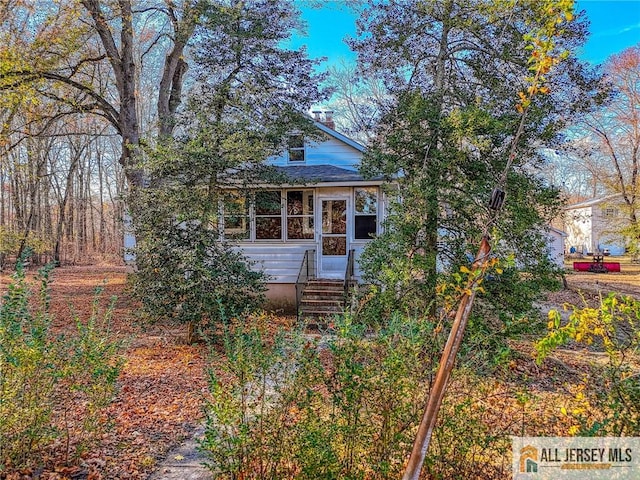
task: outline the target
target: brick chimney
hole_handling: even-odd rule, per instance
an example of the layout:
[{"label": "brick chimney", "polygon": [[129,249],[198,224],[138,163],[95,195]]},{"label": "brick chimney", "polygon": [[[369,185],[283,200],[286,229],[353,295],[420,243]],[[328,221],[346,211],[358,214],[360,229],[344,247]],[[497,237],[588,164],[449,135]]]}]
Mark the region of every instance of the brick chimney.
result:
[{"label": "brick chimney", "polygon": [[335,123],[333,119],[333,115],[334,111],[328,110],[324,112],[324,120],[322,123],[329,128],[334,129],[335,129]]}]

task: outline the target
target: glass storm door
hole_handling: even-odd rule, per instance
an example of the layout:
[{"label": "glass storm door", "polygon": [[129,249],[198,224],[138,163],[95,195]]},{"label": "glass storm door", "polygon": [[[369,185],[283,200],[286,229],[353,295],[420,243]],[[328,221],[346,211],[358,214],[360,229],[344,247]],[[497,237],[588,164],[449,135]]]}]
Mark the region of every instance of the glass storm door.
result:
[{"label": "glass storm door", "polygon": [[320,268],[318,273],[320,277],[329,278],[343,278],[346,267],[348,246],[347,245],[347,199],[323,199],[321,203],[321,216],[320,257]]}]

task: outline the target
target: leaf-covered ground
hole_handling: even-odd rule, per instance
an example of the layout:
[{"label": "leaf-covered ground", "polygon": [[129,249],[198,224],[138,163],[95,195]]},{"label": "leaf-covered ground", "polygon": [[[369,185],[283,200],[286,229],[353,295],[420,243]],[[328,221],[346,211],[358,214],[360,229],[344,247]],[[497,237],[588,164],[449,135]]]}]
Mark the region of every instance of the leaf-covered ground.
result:
[{"label": "leaf-covered ground", "polygon": [[[184,329],[174,325],[144,322],[136,315],[139,309],[126,295],[126,273],[123,267],[60,267],[54,271],[51,286],[51,311],[55,319],[54,330],[61,331],[73,327],[74,314],[81,319],[89,318],[96,287],[102,285],[104,290],[100,303],[105,307],[113,296],[117,297],[111,328],[126,342],[124,367],[119,379],[117,397],[107,412],[112,426],[103,434],[98,443],[86,452],[78,465],[66,466],[62,462],[64,446],[60,445],[45,454],[48,469],[11,475],[7,478],[76,479],[145,479],[154,470],[170,449],[188,436],[202,420],[202,402],[206,395],[206,347],[202,345],[184,345]],[[508,367],[506,376],[487,383],[487,397],[497,417],[489,420],[498,429],[513,433],[536,433],[542,426],[539,421],[548,423],[548,431],[563,434],[568,426],[567,420],[559,412],[566,384],[579,377],[583,368],[597,357],[597,353],[580,350],[559,352],[540,366],[534,363],[531,342],[522,341],[512,344],[518,354]],[[564,303],[580,303],[583,299],[595,301],[599,291],[619,290],[640,297],[640,265],[627,263],[620,274],[567,273],[569,289],[551,294],[541,308],[559,307]],[[500,425],[499,419],[521,419],[537,417],[536,428],[531,431],[524,420],[518,420],[517,431],[513,425]],[[539,401],[522,403],[515,394],[524,390],[538,397]],[[0,278],[0,293],[6,291],[8,276],[3,274]]]},{"label": "leaf-covered ground", "polygon": [[[86,319],[90,315],[96,287],[102,285],[104,289],[100,303],[106,308],[113,296],[117,296],[111,327],[126,344],[125,353],[126,361],[118,382],[119,393],[108,411],[111,427],[85,455],[78,466],[64,467],[62,463],[64,444],[46,454],[49,468],[44,471],[25,472],[12,478],[30,478],[36,476],[45,479],[81,478],[106,479],[145,479],[167,451],[192,432],[202,418],[201,406],[206,388],[205,361],[206,350],[202,345],[184,345],[181,341],[182,330],[173,326],[145,323],[136,317],[137,306],[128,300],[126,293],[126,272],[122,267],[92,267],[60,268],[54,270],[51,285],[51,311],[55,319],[54,330],[60,331],[73,327],[73,318]],[[8,277],[3,274],[0,287],[3,294],[6,290]]]}]

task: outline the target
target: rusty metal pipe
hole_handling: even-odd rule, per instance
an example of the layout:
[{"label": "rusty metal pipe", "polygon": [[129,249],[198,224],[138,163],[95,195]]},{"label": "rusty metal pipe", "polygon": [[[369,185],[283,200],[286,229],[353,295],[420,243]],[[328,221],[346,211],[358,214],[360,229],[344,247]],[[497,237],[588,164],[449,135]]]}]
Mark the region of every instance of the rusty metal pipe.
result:
[{"label": "rusty metal pipe", "polygon": [[[418,480],[434,428],[437,422],[437,417],[445,392],[464,334],[475,296],[476,289],[471,288],[469,292],[465,292],[462,297],[455,316],[447,342],[444,348],[439,366],[416,437],[410,457],[403,476],[403,480]],[[482,238],[481,244],[473,264],[473,271],[483,267],[491,250],[488,237],[486,236]]]}]

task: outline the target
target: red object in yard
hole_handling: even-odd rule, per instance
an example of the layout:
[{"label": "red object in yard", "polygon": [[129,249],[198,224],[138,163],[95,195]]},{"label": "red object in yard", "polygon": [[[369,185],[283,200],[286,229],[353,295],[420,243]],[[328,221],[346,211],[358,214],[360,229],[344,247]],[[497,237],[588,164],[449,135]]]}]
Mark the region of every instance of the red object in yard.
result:
[{"label": "red object in yard", "polygon": [[573,262],[573,269],[577,271],[600,272],[604,272],[605,270],[608,272],[620,272],[620,262]]}]

